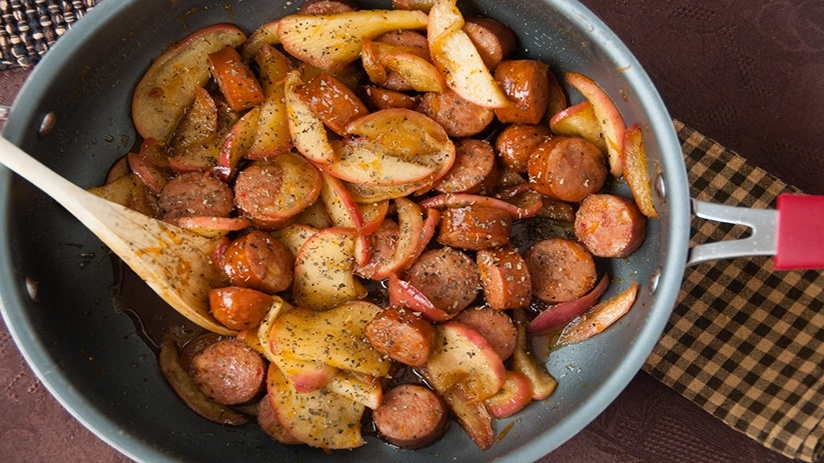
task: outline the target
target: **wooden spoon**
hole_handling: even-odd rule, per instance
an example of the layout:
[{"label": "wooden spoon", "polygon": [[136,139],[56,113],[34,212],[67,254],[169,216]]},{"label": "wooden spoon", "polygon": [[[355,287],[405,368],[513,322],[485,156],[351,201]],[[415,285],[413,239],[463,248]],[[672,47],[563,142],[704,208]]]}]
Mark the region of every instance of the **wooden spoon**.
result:
[{"label": "wooden spoon", "polygon": [[185,317],[203,328],[223,335],[232,335],[236,332],[225,327],[212,316],[209,307],[208,293],[212,286],[220,281],[220,274],[211,259],[216,246],[216,241],[150,217],[94,195],[73,184],[36,160],[4,138],[0,138],[0,162],[42,190],[65,208],[90,230],[131,268],[162,298]]}]

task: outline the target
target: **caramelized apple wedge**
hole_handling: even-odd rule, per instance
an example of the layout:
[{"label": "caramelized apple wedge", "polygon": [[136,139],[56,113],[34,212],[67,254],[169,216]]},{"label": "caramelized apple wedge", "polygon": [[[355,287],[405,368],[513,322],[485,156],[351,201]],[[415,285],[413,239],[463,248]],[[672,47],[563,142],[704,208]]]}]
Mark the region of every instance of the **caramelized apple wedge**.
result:
[{"label": "caramelized apple wedge", "polygon": [[651,184],[648,172],[648,167],[644,141],[642,133],[639,124],[634,124],[625,131],[624,154],[623,162],[624,166],[624,177],[628,184],[634,199],[640,211],[647,217],[654,218],[658,217],[652,198]]},{"label": "caramelized apple wedge", "polygon": [[289,150],[293,145],[289,127],[285,97],[285,86],[284,82],[287,74],[291,71],[291,63],[287,57],[270,45],[263,45],[255,56],[255,60],[258,66],[265,99],[261,105],[258,123],[255,135],[246,157],[253,160],[260,159],[281,154]]},{"label": "caramelized apple wedge", "polygon": [[348,141],[340,144],[339,155],[338,159],[324,166],[325,171],[342,180],[362,185],[377,186],[395,186],[418,182],[429,177],[435,172],[435,168],[404,160],[396,156],[384,146],[361,139]]},{"label": "caramelized apple wedge", "polygon": [[633,280],[625,290],[608,300],[600,302],[565,327],[557,341],[558,345],[566,345],[578,343],[588,339],[606,329],[628,312],[634,303],[638,289],[638,283]]},{"label": "caramelized apple wedge", "polygon": [[[293,255],[296,255],[305,242],[312,236],[318,233],[319,229],[305,224],[295,222],[272,232],[272,235],[288,248]],[[324,228],[328,227],[320,227]]]},{"label": "caramelized apple wedge", "polygon": [[278,37],[286,51],[300,60],[326,70],[340,70],[359,58],[363,39],[373,39],[384,33],[400,29],[425,29],[428,19],[425,13],[418,11],[390,10],[360,10],[334,14],[320,15],[292,15],[281,18],[278,28]]},{"label": "caramelized apple wedge", "polygon": [[210,77],[208,55],[227,47],[238,47],[246,41],[246,35],[234,25],[221,24],[202,29],[187,37],[174,47],[157,58],[143,76],[137,85],[132,100],[132,117],[138,132],[143,138],[153,138],[166,143],[187,107],[194,101],[197,88],[205,86]]},{"label": "caramelized apple wedge", "polygon": [[416,92],[431,92],[442,93],[447,87],[444,79],[436,67],[427,60],[417,54],[413,48],[376,41],[364,40],[362,58],[366,72],[372,82],[381,85],[385,83],[389,72],[397,72]]},{"label": "caramelized apple wedge", "polygon": [[287,74],[285,81],[285,98],[289,132],[295,147],[304,157],[317,164],[328,164],[336,159],[337,155],[329,139],[328,134],[322,120],[316,115],[311,110],[302,100],[296,88],[303,83],[299,71],[292,71]]},{"label": "caramelized apple wedge", "polygon": [[464,99],[487,108],[504,108],[512,105],[486,66],[476,47],[469,37],[462,29],[464,22],[463,16],[456,6],[456,0],[437,0],[430,11],[427,33],[433,63],[444,77],[448,86]]},{"label": "caramelized apple wedge", "polygon": [[355,263],[355,242],[358,234],[354,229],[342,228],[327,228],[310,237],[297,253],[293,286],[293,295],[298,305],[314,310],[327,310],[346,302],[364,297],[367,292],[363,286],[356,278],[354,273]]},{"label": "caramelized apple wedge", "polygon": [[591,79],[581,74],[573,72],[566,72],[566,81],[581,93],[590,103],[595,116],[600,126],[601,132],[606,144],[610,169],[610,173],[616,177],[620,177],[623,172],[622,161],[623,157],[624,135],[626,125],[622,116],[613,101],[601,87]]},{"label": "caramelized apple wedge", "polygon": [[357,448],[365,443],[361,433],[360,420],[365,410],[364,406],[342,395],[332,392],[326,388],[304,393],[298,392],[295,387],[274,363],[270,363],[267,377],[267,389],[269,398],[278,420],[291,436],[308,445],[326,450]]},{"label": "caramelized apple wedge", "polygon": [[492,416],[496,418],[505,418],[513,415],[522,409],[532,401],[532,388],[529,380],[524,374],[507,370],[504,384],[500,390],[494,395],[484,401],[487,408]]},{"label": "caramelized apple wedge", "polygon": [[338,373],[338,369],[320,361],[310,361],[279,355],[272,357],[272,361],[290,381],[297,392],[311,392],[328,385]]},{"label": "caramelized apple wedge", "polygon": [[372,377],[382,377],[388,374],[391,362],[374,349],[367,339],[364,332],[365,327],[382,309],[376,305],[365,301],[351,301],[326,311],[315,311],[299,307],[281,314],[272,324],[269,332],[268,343],[274,355],[303,361],[324,363],[336,368]]},{"label": "caramelized apple wedge", "polygon": [[341,370],[332,379],[327,386],[329,390],[346,397],[373,410],[377,408],[381,403],[383,399],[383,391],[378,379],[358,374],[350,371]]},{"label": "caramelized apple wedge", "polygon": [[585,101],[569,107],[555,114],[550,120],[550,127],[553,132],[560,135],[581,137],[599,147],[603,152],[607,152],[605,139],[601,135],[601,127],[589,101]]}]

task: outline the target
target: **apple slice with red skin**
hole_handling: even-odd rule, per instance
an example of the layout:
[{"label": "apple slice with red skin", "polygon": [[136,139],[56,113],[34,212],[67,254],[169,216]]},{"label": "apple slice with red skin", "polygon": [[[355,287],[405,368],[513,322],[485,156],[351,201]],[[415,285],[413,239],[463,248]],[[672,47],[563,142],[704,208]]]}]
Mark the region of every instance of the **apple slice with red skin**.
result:
[{"label": "apple slice with red skin", "polygon": [[335,375],[326,387],[331,391],[349,398],[356,402],[374,410],[380,405],[383,399],[383,391],[378,379],[358,374],[351,371],[343,370],[339,370],[337,375]]},{"label": "apple slice with red skin", "polygon": [[388,284],[389,299],[392,306],[405,307],[414,312],[420,313],[422,317],[434,323],[446,322],[457,314],[450,314],[434,306],[430,300],[417,288],[407,281],[401,279],[394,273],[390,273]]},{"label": "apple slice with red skin", "polygon": [[[356,203],[356,204],[360,211],[361,216],[363,220],[363,224],[360,232],[365,235],[369,235],[375,231],[378,228],[385,218],[389,211],[389,200],[382,200],[373,202],[360,204]],[[347,188],[347,193],[351,197]],[[344,184],[344,189],[346,188]]]},{"label": "apple slice with red skin", "polygon": [[526,314],[522,308],[515,308],[512,312],[513,319],[515,322],[517,332],[516,347],[511,358],[511,369],[526,376],[530,381],[533,400],[543,400],[550,396],[554,391],[557,385],[557,381],[547,372],[545,365],[540,364],[534,357],[530,351],[528,346],[527,327],[529,322],[527,318]]},{"label": "apple slice with red skin", "polygon": [[601,332],[613,324],[630,310],[635,300],[638,289],[638,283],[632,280],[628,287],[620,293],[608,300],[600,302],[567,325],[556,342],[560,345],[569,345],[584,341]]},{"label": "apple slice with red skin", "polygon": [[494,432],[492,428],[492,417],[488,409],[483,401],[468,398],[462,389],[460,385],[443,393],[442,396],[458,420],[464,430],[470,438],[480,449],[485,450],[490,448],[494,441]]},{"label": "apple slice with red skin", "polygon": [[297,392],[305,393],[314,391],[328,385],[338,373],[338,369],[320,361],[311,361],[276,355],[272,360],[289,380],[292,384]]},{"label": "apple slice with red skin", "polygon": [[225,139],[221,148],[217,166],[215,169],[222,181],[228,181],[236,175],[237,171],[237,165],[246,155],[253,143],[258,129],[261,107],[256,106],[243,115],[231,129]]},{"label": "apple slice with red skin", "polygon": [[337,159],[337,153],[330,142],[327,131],[322,120],[316,115],[311,110],[303,101],[296,89],[300,85],[304,84],[298,70],[288,72],[285,82],[285,98],[289,132],[295,147],[301,154],[314,163],[320,165],[327,164]]},{"label": "apple slice with red skin", "polygon": [[264,24],[254,31],[245,42],[241,50],[241,55],[246,62],[252,61],[264,45],[276,45],[280,43],[278,32],[279,19],[272,21]]},{"label": "apple slice with red skin", "polygon": [[143,183],[152,193],[159,194],[170,178],[168,170],[168,161],[164,154],[164,146],[156,139],[150,138],[143,141],[137,153],[129,153],[127,156],[128,165],[131,170]]},{"label": "apple slice with red skin", "polygon": [[361,56],[362,39],[373,39],[384,33],[401,29],[425,29],[428,21],[427,15],[420,11],[398,10],[360,10],[326,15],[291,15],[280,19],[278,27],[278,36],[284,48],[290,55],[320,68],[330,70],[341,70]]},{"label": "apple slice with red skin", "polygon": [[521,410],[532,401],[532,389],[530,381],[524,374],[507,370],[504,384],[496,394],[484,401],[491,415],[495,418],[505,418],[513,415]]},{"label": "apple slice with red skin", "polygon": [[367,291],[354,275],[355,255],[355,243],[358,235],[356,230],[347,228],[327,228],[310,237],[297,253],[295,261],[295,274],[293,284],[293,294],[298,305],[316,310],[327,310],[346,302],[364,297]]},{"label": "apple slice with red skin", "polygon": [[323,182],[323,186],[321,187],[320,198],[330,217],[334,227],[347,228],[351,228],[360,231],[363,227],[363,219],[360,208],[352,199],[350,194],[341,181],[337,178],[322,171]]},{"label": "apple slice with red skin", "polygon": [[199,30],[184,39],[174,47],[160,55],[150,66],[137,85],[132,100],[132,117],[137,131],[144,139],[153,138],[164,143],[168,141],[173,131],[184,112],[193,103],[197,89],[204,86],[211,78],[207,56],[228,46],[236,48],[245,42],[246,36],[238,27],[227,24],[219,24]]},{"label": "apple slice with red skin", "polygon": [[216,238],[224,236],[233,231],[239,231],[251,226],[251,221],[245,218],[237,217],[232,218],[207,216],[187,216],[185,217],[180,217],[175,220],[175,224],[182,228],[187,229],[207,238]]},{"label": "apple slice with red skin", "polygon": [[550,127],[553,132],[560,135],[571,136],[577,136],[583,138],[599,147],[603,152],[607,152],[607,147],[604,139],[601,135],[601,127],[589,101],[587,100],[575,105],[568,107],[554,115],[550,120]]},{"label": "apple slice with red skin", "polygon": [[388,71],[395,72],[401,75],[408,84],[417,92],[432,92],[443,93],[447,88],[446,83],[437,68],[426,59],[420,56],[414,48],[377,41],[364,40],[362,58],[366,72],[372,82],[381,86],[387,81]]},{"label": "apple slice with red skin", "polygon": [[330,174],[342,180],[362,185],[391,186],[403,185],[418,182],[431,176],[437,169],[414,162],[404,160],[382,145],[362,139],[355,139],[340,143],[339,159],[324,165],[323,169]]},{"label": "apple slice with red skin", "polygon": [[454,0],[437,0],[430,11],[427,33],[431,57],[434,64],[444,78],[448,86],[463,98],[475,104],[488,108],[504,108],[512,105],[486,66],[480,54],[468,35],[462,29],[464,20]]},{"label": "apple slice with red skin", "polygon": [[296,255],[305,242],[312,236],[318,233],[320,229],[301,223],[292,223],[288,225],[272,232],[272,235],[287,247],[293,255]]},{"label": "apple slice with red skin", "polygon": [[651,183],[647,169],[648,167],[643,135],[638,124],[634,124],[625,131],[624,158],[624,177],[628,184],[639,210],[646,216],[652,218],[657,218],[658,214],[655,208],[652,198]]},{"label": "apple slice with red skin", "polygon": [[346,397],[332,392],[326,388],[304,393],[298,392],[295,387],[274,363],[270,363],[267,377],[267,392],[278,420],[291,436],[308,445],[326,450],[341,449],[349,449],[359,447],[365,443],[361,433],[360,422],[366,407]]},{"label": "apple slice with red skin", "polygon": [[590,103],[595,116],[600,126],[601,132],[605,140],[610,168],[610,173],[616,178],[621,176],[623,172],[622,162],[623,158],[624,134],[626,127],[625,121],[611,98],[599,85],[589,78],[576,72],[567,72],[565,76],[568,83],[579,91]]},{"label": "apple slice with red skin", "polygon": [[544,335],[567,324],[595,305],[599,299],[609,287],[609,277],[605,274],[596,286],[588,293],[580,298],[554,305],[545,309],[530,322],[528,326],[528,333],[535,335]]}]

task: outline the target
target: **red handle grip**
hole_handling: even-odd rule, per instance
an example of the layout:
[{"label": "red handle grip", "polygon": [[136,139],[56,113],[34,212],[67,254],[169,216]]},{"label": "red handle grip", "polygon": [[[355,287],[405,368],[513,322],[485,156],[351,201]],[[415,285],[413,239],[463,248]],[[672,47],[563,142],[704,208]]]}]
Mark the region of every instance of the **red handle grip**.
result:
[{"label": "red handle grip", "polygon": [[782,194],[777,197],[778,222],[777,227],[777,249],[774,261],[775,268],[779,270],[812,269],[824,269],[824,196]]}]

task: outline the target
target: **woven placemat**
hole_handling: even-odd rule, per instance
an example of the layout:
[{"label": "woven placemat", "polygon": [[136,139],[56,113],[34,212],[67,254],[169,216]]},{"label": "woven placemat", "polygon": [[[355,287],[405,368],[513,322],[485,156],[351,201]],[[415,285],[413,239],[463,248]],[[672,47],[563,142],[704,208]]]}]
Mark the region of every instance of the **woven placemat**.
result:
[{"label": "woven placemat", "polygon": [[0,63],[0,70],[18,67],[29,68],[36,64],[60,36],[87,11],[97,4],[100,0],[0,0],[0,20],[2,24],[0,31],[0,49],[2,56]]},{"label": "woven placemat", "polygon": [[[818,461],[824,454],[824,272],[812,271],[777,272],[770,257],[754,257],[704,264],[687,269],[679,300],[663,336],[644,366],[647,372],[731,426],[783,455],[804,461]],[[744,158],[676,121],[675,126],[682,144],[693,198],[736,206],[774,208],[777,195],[784,192],[799,193],[796,189],[747,163]],[[693,217],[691,245],[742,237],[748,232],[745,227],[721,225]]]}]

